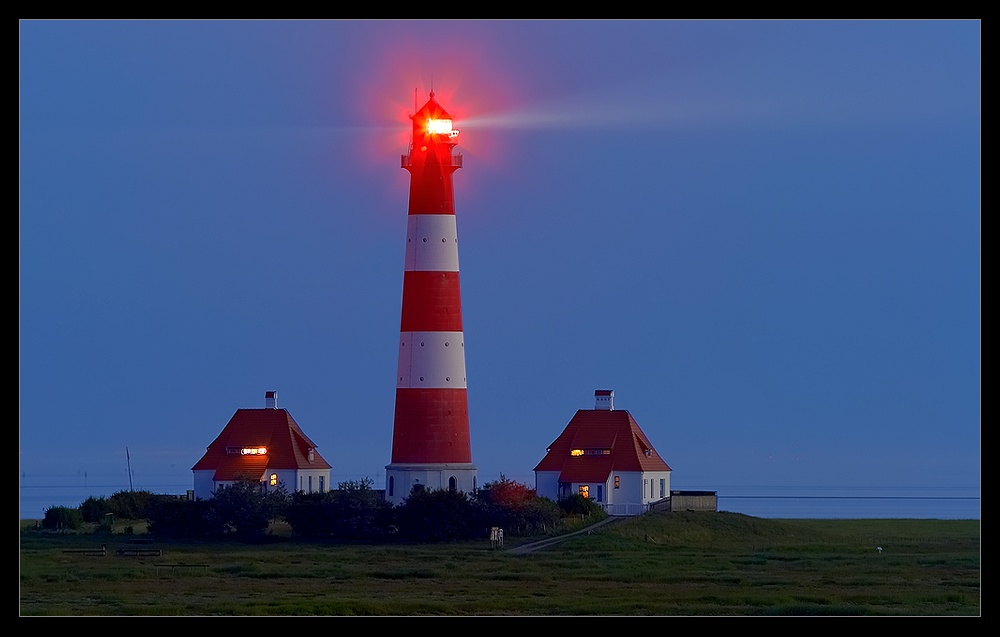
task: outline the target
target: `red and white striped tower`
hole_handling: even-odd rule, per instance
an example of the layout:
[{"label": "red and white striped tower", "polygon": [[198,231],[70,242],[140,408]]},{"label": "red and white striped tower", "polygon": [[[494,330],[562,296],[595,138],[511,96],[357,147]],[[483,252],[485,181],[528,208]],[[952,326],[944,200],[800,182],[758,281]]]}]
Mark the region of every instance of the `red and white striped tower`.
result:
[{"label": "red and white striped tower", "polygon": [[407,154],[402,156],[401,166],[410,172],[410,185],[391,463],[386,466],[386,499],[395,505],[406,499],[415,486],[431,489],[448,489],[472,493],[477,487],[477,468],[472,464],[460,288],[453,173],[462,166],[462,154],[453,153],[458,132],[452,128],[452,117],[436,102],[432,91],[426,104],[413,115],[412,140]]}]

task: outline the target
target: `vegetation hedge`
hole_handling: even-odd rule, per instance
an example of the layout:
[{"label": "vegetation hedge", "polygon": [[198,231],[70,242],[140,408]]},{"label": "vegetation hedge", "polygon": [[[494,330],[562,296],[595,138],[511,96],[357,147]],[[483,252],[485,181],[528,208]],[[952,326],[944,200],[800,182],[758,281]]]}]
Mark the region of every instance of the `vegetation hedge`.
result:
[{"label": "vegetation hedge", "polygon": [[451,542],[486,537],[491,527],[501,527],[510,538],[555,532],[566,518],[596,520],[607,516],[599,505],[578,495],[556,502],[536,495],[535,490],[501,475],[499,480],[487,483],[474,494],[416,487],[400,505],[392,506],[374,489],[371,478],[340,483],[337,489],[323,493],[288,493],[282,488],[266,489],[257,481],[245,480],[218,491],[212,499],[192,501],[140,491],[121,491],[108,498],[89,498],[76,509],[56,506],[46,512],[43,528],[76,529],[86,522],[108,531],[114,518],[147,521],[147,533],[165,538],[224,538],[251,541],[263,539],[274,522],[286,523],[295,537],[350,542]]}]

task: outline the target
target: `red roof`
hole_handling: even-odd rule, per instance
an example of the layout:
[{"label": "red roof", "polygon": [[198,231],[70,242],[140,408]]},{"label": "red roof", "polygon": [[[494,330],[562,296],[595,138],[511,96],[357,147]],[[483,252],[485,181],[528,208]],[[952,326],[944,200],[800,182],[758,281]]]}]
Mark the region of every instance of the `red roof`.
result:
[{"label": "red roof", "polygon": [[[330,465],[315,450],[315,445],[304,433],[286,409],[266,408],[262,409],[238,409],[219,435],[209,446],[204,456],[192,467],[193,471],[215,469],[214,481],[228,481],[248,478],[257,479],[267,471],[297,469],[330,469]],[[244,454],[241,450],[266,447],[266,454]],[[312,448],[313,453],[311,462],[308,455]]]},{"label": "red roof", "polygon": [[[627,410],[595,410],[578,410],[561,434],[549,447],[547,454],[533,471],[560,471],[559,483],[604,482],[612,472],[635,472],[672,471],[656,451],[631,415]],[[574,450],[583,455],[572,455]]]}]

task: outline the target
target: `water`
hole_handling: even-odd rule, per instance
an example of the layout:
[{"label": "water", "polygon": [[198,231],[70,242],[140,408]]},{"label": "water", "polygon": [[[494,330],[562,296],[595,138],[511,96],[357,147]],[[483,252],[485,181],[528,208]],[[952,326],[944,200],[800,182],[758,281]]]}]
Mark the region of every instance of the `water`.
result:
[{"label": "water", "polygon": [[[819,487],[815,486],[793,487],[771,486],[705,486],[691,487],[674,485],[675,489],[716,491],[719,510],[739,513],[764,518],[813,518],[818,519],[855,518],[981,519],[980,487]],[[42,519],[46,509],[55,506],[77,507],[89,497],[108,497],[114,493],[128,490],[129,484],[67,484],[73,479],[43,484],[20,484],[20,519]],[[163,494],[183,494],[192,487],[191,483],[166,479],[154,484],[144,484],[135,488]]]},{"label": "water", "polygon": [[712,489],[718,493],[718,509],[764,518],[871,519],[880,518],[957,519],[981,519],[980,487],[782,487],[778,486],[758,487],[726,486]]}]

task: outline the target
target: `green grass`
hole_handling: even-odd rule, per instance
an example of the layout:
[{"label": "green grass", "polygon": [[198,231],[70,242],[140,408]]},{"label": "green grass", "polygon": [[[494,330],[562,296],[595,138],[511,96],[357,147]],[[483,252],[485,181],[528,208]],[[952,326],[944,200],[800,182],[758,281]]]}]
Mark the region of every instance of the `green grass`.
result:
[{"label": "green grass", "polygon": [[[348,616],[673,615],[977,616],[981,615],[980,524],[978,520],[765,520],[739,514],[678,512],[623,519],[592,533],[574,536],[540,551],[521,555],[490,547],[489,541],[435,545],[340,545],[280,538],[254,545],[228,542],[155,542],[161,557],[118,557],[115,552],[130,536],[40,532],[23,526],[20,538],[20,615]],[[107,543],[107,557],[68,553],[66,549],[97,548]],[[508,538],[506,549],[527,540]]]}]

